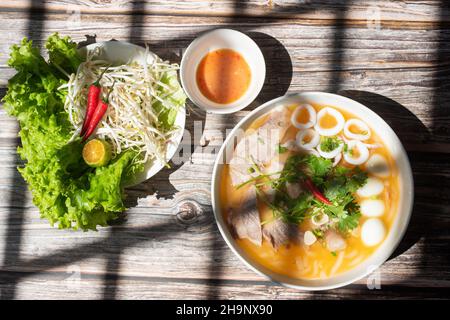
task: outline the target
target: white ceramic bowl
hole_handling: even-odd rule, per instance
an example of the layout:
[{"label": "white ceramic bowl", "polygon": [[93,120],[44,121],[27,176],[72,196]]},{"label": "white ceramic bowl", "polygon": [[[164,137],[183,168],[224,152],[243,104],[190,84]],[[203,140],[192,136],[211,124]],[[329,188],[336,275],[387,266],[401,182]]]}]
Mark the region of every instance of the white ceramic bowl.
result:
[{"label": "white ceramic bowl", "polygon": [[[366,276],[386,261],[396,248],[405,233],[410,218],[413,201],[413,179],[411,169],[407,155],[398,137],[385,121],[375,113],[360,103],[345,97],[329,93],[315,92],[305,92],[277,98],[262,105],[241,120],[228,136],[219,152],[214,165],[212,177],[212,205],[216,221],[223,237],[233,252],[248,266],[256,272],[274,281],[289,287],[305,290],[323,290],[341,287],[356,281]],[[385,240],[375,252],[366,260],[351,270],[328,279],[309,280],[305,279],[297,279],[275,273],[254,261],[235,242],[223,217],[220,204],[219,190],[220,186],[220,176],[223,166],[224,155],[232,151],[236,134],[239,129],[245,130],[253,121],[280,105],[288,105],[293,103],[315,103],[323,105],[335,106],[339,109],[350,112],[371,125],[371,126],[383,141],[395,160],[399,171],[400,193],[400,198],[398,210],[395,220]]]},{"label": "white ceramic bowl", "polygon": [[[79,49],[80,53],[85,56],[87,50],[91,51],[98,47],[102,47],[100,55],[95,57],[97,59],[102,59],[115,64],[132,62],[143,63],[145,55],[145,48],[127,42],[117,41],[109,41],[105,42],[94,43]],[[182,139],[186,116],[185,108],[183,106],[178,113],[174,124],[181,129],[176,132],[167,148],[166,155],[166,159],[169,161],[174,155]],[[143,173],[138,174],[132,184],[135,185],[140,183],[150,178],[160,171],[165,165],[164,163],[159,160],[146,162]],[[151,52],[148,56],[147,63],[151,63],[157,56]]]},{"label": "white ceramic bowl", "polygon": [[[181,63],[180,76],[183,87],[190,100],[199,107],[209,112],[213,113],[224,114],[236,112],[246,107],[257,97],[263,86],[265,79],[265,61],[260,49],[254,41],[246,35],[240,32],[229,29],[217,29],[206,33],[194,40],[188,47],[183,56]],[[207,54],[218,49],[231,49],[241,54],[248,64],[251,70],[251,81],[249,87],[242,97],[232,103],[226,104],[219,104],[209,100],[201,93],[197,85],[196,76],[197,68],[203,57]]]}]

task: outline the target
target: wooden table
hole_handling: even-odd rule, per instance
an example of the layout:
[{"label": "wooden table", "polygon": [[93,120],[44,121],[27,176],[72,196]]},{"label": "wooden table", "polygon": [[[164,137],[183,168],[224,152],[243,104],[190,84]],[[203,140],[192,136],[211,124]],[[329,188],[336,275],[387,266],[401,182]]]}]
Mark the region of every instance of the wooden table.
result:
[{"label": "wooden table", "polygon": [[[127,0],[81,1],[58,0],[32,1],[5,0],[0,2],[0,82],[2,97],[8,80],[14,73],[6,64],[10,45],[19,42],[23,36],[30,36],[39,46],[55,30],[85,43],[115,39],[140,44],[148,43],[151,49],[164,58],[178,62],[189,43],[203,31],[221,27],[237,29],[250,35],[262,49],[267,63],[267,79],[261,94],[251,106],[231,116],[206,115],[190,103],[186,129],[193,133],[195,123],[200,124],[203,135],[183,144],[194,152],[189,162],[162,171],[152,179],[129,190],[127,219],[97,232],[62,231],[50,227],[47,221],[40,220],[38,211],[33,205],[26,185],[15,169],[19,162],[15,150],[19,143],[17,122],[0,109],[0,292],[1,298],[78,299],[125,298],[140,299],[168,298],[173,299],[204,298],[296,299],[311,298],[449,298],[450,289],[450,54],[450,13],[448,1],[329,1],[325,0],[281,1],[155,1],[148,3]],[[295,291],[270,282],[245,267],[230,251],[220,235],[214,221],[210,199],[210,179],[214,155],[207,151],[219,149],[226,129],[231,128],[250,111],[262,103],[283,94],[307,90],[337,92],[362,102],[377,112],[392,126],[406,147],[412,164],[415,182],[415,202],[412,220],[405,237],[396,253],[378,270],[382,289],[368,290],[366,279],[340,289],[314,293]]]}]

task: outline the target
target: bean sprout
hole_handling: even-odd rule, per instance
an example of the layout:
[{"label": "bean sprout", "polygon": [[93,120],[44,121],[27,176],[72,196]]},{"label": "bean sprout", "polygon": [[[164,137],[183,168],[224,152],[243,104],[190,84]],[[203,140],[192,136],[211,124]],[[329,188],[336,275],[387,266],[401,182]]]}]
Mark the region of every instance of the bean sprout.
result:
[{"label": "bean sprout", "polygon": [[70,75],[68,83],[61,87],[67,88],[68,93],[65,102],[65,109],[68,113],[73,129],[72,141],[80,132],[86,110],[88,90],[90,85],[95,81],[104,70],[108,67],[100,81],[103,98],[110,91],[108,111],[96,130],[97,136],[112,143],[113,157],[129,148],[137,150],[142,156],[142,162],[152,161],[157,159],[167,164],[166,150],[173,137],[180,129],[174,125],[173,121],[167,120],[167,113],[173,114],[174,109],[177,113],[184,105],[185,93],[179,93],[182,89],[177,81],[169,80],[172,78],[176,79],[177,64],[171,64],[155,56],[152,63],[152,59],[147,59],[151,53],[146,47],[143,65],[133,62],[115,66],[108,66],[108,62],[103,60],[94,60],[94,57],[99,55],[101,48],[97,48],[87,53],[86,61],[81,63],[76,73]]}]

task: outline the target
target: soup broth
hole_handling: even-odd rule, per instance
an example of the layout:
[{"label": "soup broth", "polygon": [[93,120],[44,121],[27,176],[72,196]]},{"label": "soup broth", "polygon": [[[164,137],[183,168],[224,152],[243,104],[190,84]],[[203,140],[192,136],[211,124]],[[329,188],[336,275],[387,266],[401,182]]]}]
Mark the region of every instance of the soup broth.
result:
[{"label": "soup broth", "polygon": [[[326,209],[305,208],[305,217],[299,223],[288,223],[291,228],[300,235],[286,241],[277,247],[272,240],[264,234],[266,221],[272,222],[277,215],[269,196],[263,196],[264,192],[275,187],[264,185],[264,181],[270,180],[274,176],[251,176],[252,182],[244,181],[239,184],[235,182],[236,166],[229,163],[224,166],[221,175],[220,198],[225,221],[229,223],[230,229],[235,236],[237,244],[255,261],[274,272],[295,278],[308,279],[321,279],[334,276],[354,268],[374,253],[387,235],[394,221],[399,201],[399,184],[395,162],[380,138],[367,124],[369,130],[351,125],[346,126],[355,134],[367,134],[370,130],[370,137],[360,142],[349,142],[353,139],[347,139],[343,130],[329,139],[339,139],[343,150],[330,161],[337,162],[336,168],[360,169],[367,177],[365,184],[361,185],[357,192],[353,192],[354,201],[359,207],[356,212],[361,215],[356,220],[357,226],[345,232],[341,232],[333,223],[339,226],[340,221],[334,222],[337,218],[329,214]],[[300,118],[295,122],[293,115],[299,105],[285,106],[284,119],[290,119],[288,127],[280,136],[276,157],[278,162],[284,164],[289,158],[298,154],[317,154],[317,148],[324,149],[328,136],[320,136],[320,145],[308,151],[298,147],[296,139],[301,131],[310,130],[313,136],[319,131],[338,125],[339,117],[332,119],[332,113],[327,114],[323,119],[319,119],[320,111],[328,106],[312,105],[318,117],[313,128],[298,128],[298,123],[305,125],[309,120],[303,111]],[[241,211],[247,194],[254,188],[258,189],[256,203],[262,230],[262,241],[259,242],[259,234],[251,239],[247,234],[244,226],[237,226],[230,223]],[[268,125],[274,111],[254,121],[245,132],[244,137],[251,137],[258,129]],[[337,234],[338,243],[344,241],[345,245],[335,250],[330,250],[330,238]],[[331,107],[339,112],[346,122],[350,119],[356,119],[354,115],[339,109]],[[359,165],[348,163],[361,161],[357,159],[365,156],[365,148],[369,151],[368,159]],[[311,197],[311,191],[302,182],[300,197],[304,194]],[[333,209],[334,204],[320,203],[319,207]],[[384,172],[374,170],[379,159]],[[317,219],[330,220],[317,228]],[[353,152],[348,149],[349,144],[360,148]],[[314,138],[304,139],[304,143],[311,143]],[[260,163],[261,170],[270,165]],[[321,120],[324,120],[323,128],[318,127]],[[311,203],[319,203],[317,196]],[[284,194],[286,189],[281,189]]]}]

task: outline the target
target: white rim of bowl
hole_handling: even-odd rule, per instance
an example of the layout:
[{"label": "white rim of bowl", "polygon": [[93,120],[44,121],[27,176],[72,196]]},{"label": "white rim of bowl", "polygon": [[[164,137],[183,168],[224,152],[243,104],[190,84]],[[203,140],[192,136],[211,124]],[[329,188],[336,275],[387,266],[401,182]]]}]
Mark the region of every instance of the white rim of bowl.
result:
[{"label": "white rim of bowl", "polygon": [[[237,124],[226,138],[217,155],[213,166],[211,186],[211,200],[214,217],[219,230],[224,240],[235,255],[250,269],[256,273],[273,282],[292,289],[310,291],[317,291],[334,289],[346,286],[358,281],[367,276],[386,262],[395,251],[402,240],[406,232],[411,219],[414,200],[414,185],[412,172],[409,159],[403,145],[394,130],[377,114],[369,108],[362,104],[352,99],[339,95],[330,93],[329,92],[303,92],[285,95],[266,102],[252,111],[247,115]],[[219,221],[220,208],[215,203],[219,201],[216,196],[216,189],[219,167],[219,161],[223,156],[224,151],[237,130],[256,114],[271,105],[275,106],[285,99],[299,97],[303,95],[321,95],[346,100],[359,105],[374,117],[383,122],[391,132],[396,144],[399,148],[399,152],[404,155],[404,161],[405,179],[411,182],[408,186],[404,186],[403,195],[410,195],[410,200],[406,202],[404,210],[401,214],[406,215],[405,220],[402,225],[396,225],[401,228],[399,233],[392,245],[382,254],[380,254],[379,262],[373,265],[373,269],[367,270],[352,279],[335,284],[327,285],[310,286],[287,283],[276,280],[256,267],[259,264],[246,258],[238,252],[238,246],[227,229],[226,231],[227,226],[221,224]],[[399,222],[399,216],[400,212],[398,212],[392,227]],[[383,241],[384,242],[392,231],[391,228]],[[372,255],[380,249],[378,248]],[[277,274],[276,272],[271,271],[272,273]]]}]

